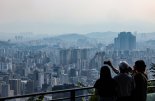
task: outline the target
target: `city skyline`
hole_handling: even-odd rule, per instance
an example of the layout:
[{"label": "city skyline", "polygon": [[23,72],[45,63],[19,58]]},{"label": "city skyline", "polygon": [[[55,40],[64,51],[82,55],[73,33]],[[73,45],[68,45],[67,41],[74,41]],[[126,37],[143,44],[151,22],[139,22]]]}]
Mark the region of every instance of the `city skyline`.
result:
[{"label": "city skyline", "polygon": [[17,0],[11,1],[5,0],[1,0],[0,3],[0,15],[1,13],[0,22],[0,32],[12,32],[10,33],[19,32],[24,32],[47,33],[51,34],[74,33],[80,33],[97,32],[112,31],[117,32],[126,31],[130,31],[135,32],[133,31],[144,32],[154,32],[155,20],[155,10],[154,6],[155,2],[154,0],[132,0],[128,1],[120,0],[115,1],[113,0],[101,0],[103,1],[97,0],[77,0],[79,1],[73,0],[45,0],[47,1],[39,0],[29,0],[25,1]]},{"label": "city skyline", "polygon": [[[134,76],[143,73],[138,69],[137,60],[143,62],[138,65],[143,65],[146,69],[144,73],[148,80],[148,86],[146,79],[145,85],[147,92],[147,96],[153,97],[151,93],[155,91],[154,87],[155,71],[155,6],[155,0],[0,0],[0,97],[7,97],[25,95],[35,93],[43,93],[60,90],[87,87],[95,87],[96,82],[100,77],[102,80],[102,67],[109,64],[111,77],[115,78],[117,74],[122,75],[122,69],[127,72],[125,74],[134,78],[132,84],[135,82],[135,87],[129,86],[129,88],[134,88],[130,91],[136,90],[136,76]],[[93,90],[88,92],[84,91],[76,92],[72,89],[69,94],[64,92],[60,94],[56,92],[51,94],[24,98],[20,99],[16,99],[13,101],[22,100],[20,101],[39,100],[41,99],[47,101],[64,97],[69,97],[74,101],[74,97],[79,95],[94,94]],[[82,97],[75,100],[79,101],[83,100],[88,101],[90,97]],[[121,66],[122,60],[127,66]],[[119,95],[120,90],[116,95]],[[105,79],[107,84],[107,79]]]},{"label": "city skyline", "polygon": [[[112,39],[113,40],[117,39],[117,41],[112,43],[106,44],[104,42],[95,40],[82,35],[75,34],[69,35],[63,35],[58,37],[52,38],[47,38],[38,40],[24,41],[23,36],[15,36],[16,41],[14,42],[9,40],[5,42],[1,41],[0,44],[0,89],[1,87],[0,93],[0,97],[4,97],[20,95],[43,92],[68,89],[73,88],[78,86],[79,88],[79,83],[87,87],[93,86],[95,82],[99,77],[101,68],[109,59],[117,70],[121,61],[126,61],[130,66],[133,71],[134,69],[134,65],[136,60],[144,60],[146,65],[146,71],[149,80],[153,79],[155,78],[151,68],[155,61],[155,41],[153,40],[148,41],[144,42],[136,42],[137,37],[131,32],[120,32],[120,34]],[[52,95],[51,94],[50,99],[60,98],[60,97]],[[112,70],[111,72],[112,78],[116,75]],[[118,46],[116,51],[115,49],[115,45]],[[28,98],[22,100],[26,101]],[[32,34],[30,33],[24,33],[27,34]],[[102,34],[100,33],[94,33],[97,34]],[[46,99],[46,96],[43,97]]]}]

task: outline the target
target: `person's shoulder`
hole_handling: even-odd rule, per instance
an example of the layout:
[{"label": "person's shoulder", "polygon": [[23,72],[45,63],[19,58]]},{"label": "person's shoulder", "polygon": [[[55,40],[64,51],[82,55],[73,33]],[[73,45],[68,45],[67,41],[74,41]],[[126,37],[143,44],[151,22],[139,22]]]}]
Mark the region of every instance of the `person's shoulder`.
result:
[{"label": "person's shoulder", "polygon": [[120,78],[121,74],[119,74],[115,76],[114,75],[113,79],[117,79]]},{"label": "person's shoulder", "polygon": [[100,79],[97,79],[95,83],[97,83],[101,81]]},{"label": "person's shoulder", "polygon": [[116,78],[120,75],[118,74],[113,77],[114,78]]},{"label": "person's shoulder", "polygon": [[128,79],[132,82],[134,82],[134,78],[132,76],[128,75]]},{"label": "person's shoulder", "polygon": [[118,83],[116,79],[112,79],[111,81],[111,85],[114,87],[118,86]]},{"label": "person's shoulder", "polygon": [[95,88],[99,85],[100,81],[100,79],[96,80],[96,81],[94,85]]},{"label": "person's shoulder", "polygon": [[138,73],[134,75],[134,79],[137,80],[145,80],[146,79],[147,80],[145,76],[141,73]]},{"label": "person's shoulder", "polygon": [[96,82],[100,82],[101,80],[102,79],[97,79]]},{"label": "person's shoulder", "polygon": [[136,73],[134,76],[134,78],[141,78],[142,76],[142,74],[140,73]]},{"label": "person's shoulder", "polygon": [[127,78],[132,79],[134,78],[129,74],[125,74]]}]

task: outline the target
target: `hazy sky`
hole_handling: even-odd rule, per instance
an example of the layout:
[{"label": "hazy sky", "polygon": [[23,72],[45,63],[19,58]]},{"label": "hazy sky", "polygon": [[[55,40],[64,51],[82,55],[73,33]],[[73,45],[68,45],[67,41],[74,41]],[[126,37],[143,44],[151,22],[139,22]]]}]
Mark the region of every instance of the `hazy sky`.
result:
[{"label": "hazy sky", "polygon": [[98,31],[96,32],[109,31],[131,31],[146,32],[150,32],[155,31],[155,0],[0,0],[0,32],[24,32],[49,33],[55,34],[60,33],[70,33],[75,32],[80,33],[84,33]]}]

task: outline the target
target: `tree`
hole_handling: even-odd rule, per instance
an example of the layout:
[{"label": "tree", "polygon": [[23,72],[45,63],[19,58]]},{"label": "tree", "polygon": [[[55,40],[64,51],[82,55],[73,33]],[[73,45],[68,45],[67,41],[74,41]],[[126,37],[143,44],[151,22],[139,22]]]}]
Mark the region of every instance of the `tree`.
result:
[{"label": "tree", "polygon": [[[95,92],[94,89],[90,89],[92,90],[87,90],[88,92],[88,94],[92,94],[92,95],[89,99],[89,101],[98,101],[99,99],[99,98],[96,94],[95,96]],[[77,85],[79,87],[87,87],[85,85],[80,82],[78,82]],[[85,101],[83,96],[82,101]]]},{"label": "tree", "polygon": [[152,63],[151,66],[150,70],[153,74],[152,75],[155,79],[155,63]]},{"label": "tree", "polygon": [[[148,93],[154,93],[155,91],[154,87],[153,89],[152,86],[155,86],[154,84],[155,84],[153,81],[149,81],[148,84]],[[152,63],[151,66],[150,71],[152,74],[153,78],[155,78],[155,63]]]}]

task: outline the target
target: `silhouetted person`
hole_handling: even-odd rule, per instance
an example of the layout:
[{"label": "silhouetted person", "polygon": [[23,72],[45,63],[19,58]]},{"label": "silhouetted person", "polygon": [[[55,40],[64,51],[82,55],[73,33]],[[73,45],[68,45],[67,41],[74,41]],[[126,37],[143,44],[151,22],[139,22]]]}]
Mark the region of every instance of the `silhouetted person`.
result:
[{"label": "silhouetted person", "polygon": [[100,99],[99,97],[100,100],[98,101],[116,101],[117,91],[118,86],[115,80],[111,77],[111,73],[109,68],[108,66],[105,66],[101,67],[100,73],[100,77],[96,82],[94,86],[96,95],[99,95]]},{"label": "silhouetted person", "polygon": [[143,60],[139,60],[135,62],[134,68],[135,74],[134,75],[135,87],[133,95],[134,97],[134,101],[146,101],[147,93],[147,75],[145,73],[146,66],[144,61]]},{"label": "silhouetted person", "polygon": [[130,74],[128,74],[129,72],[129,67],[128,63],[124,61],[125,62],[121,62],[119,65],[119,69],[120,73],[116,76],[114,78],[117,82],[119,86],[118,98],[117,101],[131,101],[132,99],[132,94],[134,87],[134,81],[132,77],[128,75]]},{"label": "silhouetted person", "polygon": [[130,68],[127,62],[125,61],[120,62],[119,66],[119,70],[118,70],[115,68],[113,66],[111,62],[112,61],[108,61],[104,63],[108,65],[112,68],[112,70],[118,75],[114,77],[114,78],[117,82],[119,86],[118,98],[117,101],[132,101],[132,93],[134,89],[134,80],[129,73],[129,72],[133,71],[132,70],[131,66]]}]

